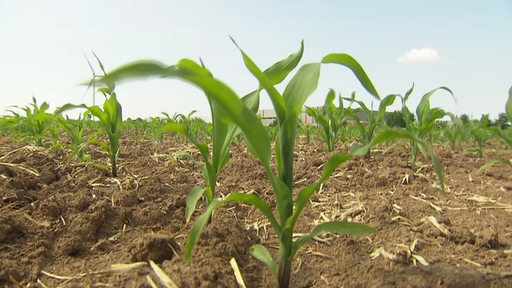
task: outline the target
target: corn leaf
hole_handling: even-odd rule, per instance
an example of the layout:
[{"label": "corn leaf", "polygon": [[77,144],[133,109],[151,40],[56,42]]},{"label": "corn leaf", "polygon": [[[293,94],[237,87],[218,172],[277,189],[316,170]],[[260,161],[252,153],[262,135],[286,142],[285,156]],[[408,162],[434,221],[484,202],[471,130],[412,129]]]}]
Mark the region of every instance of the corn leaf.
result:
[{"label": "corn leaf", "polygon": [[88,111],[94,116],[98,118],[100,121],[101,122],[106,124],[109,123],[110,120],[107,114],[103,111],[97,106],[90,106],[89,108],[88,106]]},{"label": "corn leaf", "polygon": [[395,100],[397,95],[396,94],[392,94],[387,96],[380,102],[378,116],[378,118],[382,118],[385,115],[387,107],[393,104]]},{"label": "corn leaf", "polygon": [[438,158],[432,146],[419,137],[408,131],[391,129],[386,129],[379,134],[373,139],[371,143],[361,146],[357,146],[352,149],[351,154],[360,156],[365,154],[372,147],[376,145],[385,141],[389,141],[401,139],[407,139],[412,140],[419,144],[421,149],[425,149],[430,156],[432,161],[433,167],[438,178],[438,180],[443,196],[444,194],[444,177],[442,171],[442,167]]},{"label": "corn leaf", "polygon": [[247,144],[249,148],[265,166],[266,168],[270,169],[270,161],[271,153],[270,142],[267,136],[267,132],[258,117],[248,109],[245,105],[231,89],[223,83],[211,77],[209,73],[206,69],[199,66],[191,60],[183,59],[179,63],[176,68],[170,76],[181,78],[198,86],[202,89],[210,100],[215,103],[218,110],[216,113],[224,114],[237,124],[244,133],[247,139]]},{"label": "corn leaf", "polygon": [[190,231],[189,235],[185,249],[185,253],[184,257],[186,262],[188,262],[190,258],[193,249],[197,243],[202,232],[205,226],[208,222],[213,212],[218,206],[222,205],[222,201],[218,199],[214,199],[208,206],[206,211],[196,219],[193,226],[191,231]]},{"label": "corn leaf", "polygon": [[270,208],[260,197],[254,194],[238,193],[235,192],[228,195],[224,200],[218,199],[214,199],[208,206],[205,212],[195,220],[193,227],[189,235],[185,249],[185,261],[189,260],[192,252],[205,226],[208,222],[215,209],[227,203],[236,201],[250,203],[260,210],[268,219],[278,235],[281,233],[281,228],[274,217]]},{"label": "corn leaf", "polygon": [[332,63],[339,64],[345,66],[351,70],[362,85],[371,95],[379,99],[381,99],[376,89],[364,70],[362,66],[351,56],[347,54],[341,53],[338,54],[335,53],[326,55],[322,60],[322,63]]},{"label": "corn leaf", "polygon": [[198,187],[200,186],[195,186],[192,188],[186,203],[185,213],[186,223],[188,223],[189,222],[192,215],[196,209],[197,203],[203,194],[205,189],[206,188]]},{"label": "corn leaf", "polygon": [[415,85],[414,83],[413,83],[410,89],[407,91],[406,92],[403,98],[403,101],[404,103],[407,102],[408,99],[412,93],[414,89]]},{"label": "corn leaf", "polygon": [[277,264],[268,251],[265,247],[259,244],[255,244],[251,246],[250,251],[251,255],[262,262],[268,266],[271,272],[275,275],[277,275],[278,271]]},{"label": "corn leaf", "polygon": [[267,76],[258,67],[252,60],[241,48],[237,46],[241,52],[245,65],[248,69],[258,80],[261,88],[262,86],[268,93],[273,104],[274,109],[276,113],[277,119],[279,123],[283,122],[286,116],[286,105],[284,99]]},{"label": "corn leaf", "polygon": [[377,229],[363,224],[351,222],[339,221],[331,221],[322,223],[316,226],[310,233],[300,237],[294,241],[292,251],[292,255],[295,255],[299,248],[313,238],[313,237],[327,233],[339,233],[347,235],[364,235],[373,233],[377,232]]},{"label": "corn leaf", "polygon": [[287,111],[290,114],[293,110],[296,114],[300,113],[305,102],[308,98],[316,89],[318,84],[320,73],[320,63],[312,63],[303,65],[294,76],[286,87],[283,93],[283,97],[286,103]]},{"label": "corn leaf", "polygon": [[416,109],[416,114],[420,127],[426,127],[430,125],[434,121],[445,116],[445,113],[441,108],[433,109],[430,108],[430,98],[436,91],[440,90],[444,90],[448,92],[453,96],[452,92],[448,87],[441,86],[426,93],[422,98]]},{"label": "corn leaf", "polygon": [[[129,63],[111,71],[106,75],[98,79],[92,79],[98,84],[103,84],[107,85],[114,83],[120,83],[131,80],[138,79],[142,79],[152,77],[165,77],[168,73],[169,67],[159,62],[151,60],[142,60]],[[87,81],[86,86],[91,82]]]},{"label": "corn leaf", "polygon": [[302,57],[304,50],[304,41],[301,41],[301,46],[298,52],[292,54],[285,59],[277,62],[263,72],[268,78],[273,85],[281,83],[288,75],[292,70],[296,68],[300,61]]},{"label": "corn leaf", "polygon": [[276,232],[276,234],[281,235],[281,227],[276,220],[272,212],[272,211],[268,205],[263,199],[258,196],[254,194],[250,194],[237,192],[233,192],[228,195],[223,201],[223,203],[234,202],[244,202],[250,204],[259,209],[262,213],[267,219],[273,227]]},{"label": "corn leaf", "polygon": [[301,67],[291,80],[285,89],[283,95],[286,105],[284,121],[280,122],[279,136],[280,162],[282,167],[278,167],[281,179],[291,188],[293,184],[293,164],[295,140],[296,136],[297,122],[303,106],[308,97],[316,90],[320,74],[320,63],[307,64]]},{"label": "corn leaf", "polygon": [[330,157],[325,165],[320,178],[317,182],[307,186],[299,191],[296,199],[295,208],[293,214],[285,226],[289,227],[293,227],[301,214],[303,209],[315,191],[317,191],[321,184],[327,180],[338,166],[350,159],[351,155],[347,154],[339,153]]}]

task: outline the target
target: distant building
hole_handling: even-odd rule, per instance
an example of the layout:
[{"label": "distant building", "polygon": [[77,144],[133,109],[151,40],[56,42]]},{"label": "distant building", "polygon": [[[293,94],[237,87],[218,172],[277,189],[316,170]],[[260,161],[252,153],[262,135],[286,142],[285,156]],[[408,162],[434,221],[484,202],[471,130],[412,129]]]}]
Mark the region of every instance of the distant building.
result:
[{"label": "distant building", "polygon": [[[258,111],[258,114],[261,118],[263,124],[268,125],[269,125],[275,122],[277,118],[275,111],[272,109],[263,109]],[[303,123],[307,125],[315,123],[315,119],[306,113],[305,107],[299,116],[299,120]],[[358,116],[361,122],[368,122],[367,115],[363,112],[362,111],[358,113]],[[376,115],[378,114],[378,111],[372,111],[373,114]],[[320,109],[323,107],[314,107]],[[388,113],[389,112],[386,112],[385,118]],[[350,120],[348,121],[352,120],[354,119],[348,119]]]}]

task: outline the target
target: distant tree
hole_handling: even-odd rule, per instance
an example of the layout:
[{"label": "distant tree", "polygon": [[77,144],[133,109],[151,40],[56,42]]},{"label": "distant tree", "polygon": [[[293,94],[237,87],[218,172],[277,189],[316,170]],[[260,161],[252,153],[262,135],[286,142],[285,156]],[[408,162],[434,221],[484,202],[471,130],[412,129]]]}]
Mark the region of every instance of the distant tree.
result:
[{"label": "distant tree", "polygon": [[503,129],[504,129],[511,126],[510,119],[509,121],[508,117],[506,113],[501,113],[498,115],[498,119],[496,119],[494,123],[496,127]]},{"label": "distant tree", "polygon": [[[385,119],[386,124],[390,127],[405,127],[406,125],[405,121],[403,117],[402,111],[394,111],[386,114]],[[414,121],[415,117],[415,116],[412,112],[411,115],[411,120]]]},{"label": "distant tree", "polygon": [[465,124],[469,122],[470,120],[469,116],[467,114],[463,114],[459,117],[463,124]]}]

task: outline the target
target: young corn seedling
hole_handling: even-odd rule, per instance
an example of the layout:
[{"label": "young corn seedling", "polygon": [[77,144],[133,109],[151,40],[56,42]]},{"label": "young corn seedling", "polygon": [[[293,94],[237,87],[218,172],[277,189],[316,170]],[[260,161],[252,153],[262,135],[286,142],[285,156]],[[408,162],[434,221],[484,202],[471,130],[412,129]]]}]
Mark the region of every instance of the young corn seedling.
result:
[{"label": "young corn seedling", "polygon": [[143,62],[152,65],[151,72],[139,69],[141,62],[130,64],[112,72],[103,81],[121,80],[131,78],[135,75],[139,76],[165,76],[179,78],[196,85],[204,91],[211,107],[213,119],[221,120],[224,125],[222,135],[214,123],[213,142],[230,143],[230,135],[226,129],[231,123],[243,133],[248,148],[252,155],[260,161],[271,183],[277,205],[277,218],[267,203],[257,195],[238,192],[231,193],[222,199],[216,198],[212,200],[203,214],[196,219],[189,237],[185,251],[185,259],[189,259],[192,251],[204,227],[208,222],[214,210],[224,204],[235,201],[251,204],[258,208],[271,224],[279,240],[278,261],[274,260],[264,245],[255,244],[251,249],[252,255],[266,264],[276,276],[279,287],[289,287],[292,260],[300,248],[315,236],[330,232],[357,235],[375,232],[375,229],[362,224],[342,221],[325,222],[316,226],[308,233],[294,240],[293,235],[295,225],[305,206],[313,194],[338,166],[349,158],[348,154],[335,154],[327,161],[320,179],[314,183],[302,189],[294,196],[293,178],[294,148],[299,116],[306,100],[316,88],[320,74],[320,68],[322,63],[334,63],[345,66],[352,70],[364,87],[374,96],[379,96],[373,85],[358,62],[347,54],[330,54],[324,57],[321,63],[314,63],[303,65],[289,82],[282,94],[275,88],[275,84],[280,82],[296,67],[302,56],[303,45],[299,52],[263,71],[241,50],[244,62],[249,71],[256,77],[259,83],[259,89],[255,91],[253,101],[259,101],[259,93],[263,88],[270,97],[277,115],[277,125],[278,129],[274,149],[277,171],[272,168],[272,149],[270,137],[256,113],[247,102],[226,85],[217,79],[202,65],[188,59],[183,59],[177,64],[169,68],[154,62]]},{"label": "young corn seedling", "polygon": [[405,129],[398,129],[386,128],[376,136],[368,144],[354,147],[351,152],[354,155],[367,155],[369,149],[374,146],[383,142],[394,141],[401,139],[407,139],[411,144],[411,159],[410,163],[411,167],[415,167],[417,155],[420,150],[423,155],[430,156],[434,170],[437,176],[442,196],[445,197],[444,188],[444,178],[440,162],[432,146],[428,140],[429,136],[428,133],[437,128],[436,124],[436,120],[445,116],[447,114],[440,108],[430,108],[430,103],[429,98],[438,90],[443,90],[447,91],[453,96],[452,91],[445,87],[440,87],[432,90],[424,95],[417,107],[416,112],[417,120],[414,120],[414,116],[406,105],[406,103],[413,90],[414,84],[404,96],[396,95],[402,99],[402,116],[405,123]]},{"label": "young corn seedling", "polygon": [[26,113],[23,115],[12,110],[8,110],[12,115],[12,123],[14,126],[14,130],[17,137],[24,141],[35,144],[37,146],[43,146],[43,140],[51,135],[54,122],[53,115],[47,112],[49,108],[49,103],[43,102],[39,107],[34,96],[30,105],[23,107],[14,106],[14,107],[22,110]]},{"label": "young corn seedling", "polygon": [[56,110],[55,115],[55,120],[60,129],[62,129],[70,139],[71,143],[69,147],[72,151],[71,155],[68,157],[67,162],[71,161],[75,156],[82,162],[86,162],[90,161],[90,156],[86,154],[85,149],[92,139],[92,137],[89,137],[89,141],[85,139],[86,127],[86,121],[91,119],[90,117],[79,115],[78,120],[70,119],[66,115],[66,119],[60,112],[66,110],[66,105]]},{"label": "young corn seedling", "polygon": [[466,136],[465,129],[464,125],[461,119],[456,115],[450,112],[447,112],[447,115],[451,118],[451,122],[448,126],[443,128],[442,133],[445,139],[447,139],[448,143],[452,150],[458,149],[462,149],[462,145],[464,141]]},{"label": "young corn seedling", "polygon": [[90,141],[100,146],[108,153],[111,166],[111,173],[112,177],[117,177],[117,162],[120,145],[122,118],[122,107],[118,101],[115,93],[112,88],[105,87],[97,89],[106,97],[102,110],[99,106],[92,106],[88,107],[86,113],[89,113],[98,118],[106,135],[107,133],[108,143],[100,140],[94,139]]},{"label": "young corn seedling", "polygon": [[326,97],[325,102],[322,108],[307,107],[306,111],[310,116],[314,118],[316,123],[321,127],[321,136],[327,146],[327,151],[334,151],[335,146],[342,137],[347,119],[352,115],[350,108],[344,108],[343,101],[341,96],[338,98],[339,102],[338,107],[333,103],[336,97],[335,91],[331,89]]},{"label": "young corn seedling", "polygon": [[306,139],[307,143],[314,143],[314,139],[316,134],[318,133],[317,129],[314,124],[306,124],[301,122],[299,125],[299,129],[300,133],[304,135]]},{"label": "young corn seedling", "polygon": [[[402,112],[406,125],[405,129],[410,135],[414,136],[411,140],[412,151],[410,163],[412,167],[416,166],[417,155],[420,152],[426,156],[424,143],[429,143],[430,133],[435,129],[437,129],[436,121],[446,116],[446,112],[442,109],[437,107],[431,108],[430,105],[430,97],[439,90],[443,90],[448,92],[453,96],[452,91],[446,87],[439,87],[424,94],[416,109],[416,122],[411,117],[411,113],[406,103],[414,88],[414,84],[406,93],[402,98]],[[417,141],[417,139],[421,139],[425,141]]]},{"label": "young corn seedling", "polygon": [[192,120],[192,116],[196,111],[194,110],[186,116],[182,114],[177,115],[176,120],[167,124],[162,128],[166,131],[170,131],[178,133],[182,135],[198,149],[202,158],[202,162],[194,160],[201,169],[206,183],[205,187],[196,186],[192,188],[190,195],[187,201],[185,212],[186,221],[189,222],[200,198],[204,195],[207,206],[213,201],[217,184],[217,180],[220,173],[229,160],[229,144],[235,130],[233,125],[225,122],[218,118],[214,120],[214,126],[217,130],[213,140],[213,151],[210,152],[207,142],[203,142],[199,136],[198,128]]},{"label": "young corn seedling", "polygon": [[[109,141],[107,142],[92,138],[91,142],[100,146],[108,153],[111,166],[111,177],[117,177],[117,163],[120,146],[120,142],[122,125],[122,108],[120,103],[118,102],[116,94],[114,91],[115,87],[115,81],[105,81],[102,83],[106,86],[98,89],[98,91],[104,95],[105,99],[103,105],[103,109],[96,105],[88,107],[84,105],[81,106],[87,108],[84,116],[90,114],[99,119],[100,126],[107,135]],[[104,76],[104,78],[108,76],[106,72],[103,64],[97,56],[93,53]],[[87,84],[94,83],[95,86],[95,78]]]},{"label": "young corn seedling", "polygon": [[[387,107],[393,104],[397,96],[394,94],[389,95],[382,99],[379,106],[379,109],[376,114],[370,109],[366,106],[364,102],[355,99],[355,93],[353,93],[351,98],[343,98],[346,100],[357,103],[366,117],[367,120],[365,124],[359,119],[358,113],[352,113],[352,117],[354,117],[357,129],[358,129],[361,137],[361,141],[362,145],[366,145],[371,143],[375,135],[375,131],[379,124],[384,123],[384,116],[386,112]],[[370,158],[370,149],[367,150],[366,158]]]},{"label": "young corn seedling", "polygon": [[476,152],[481,159],[484,155],[484,151],[486,143],[494,136],[491,130],[491,122],[488,114],[484,114],[486,115],[482,115],[480,120],[474,120],[469,123],[470,129],[470,134],[476,145],[475,147],[467,150],[471,152]]},{"label": "young corn seedling", "polygon": [[[121,105],[117,100],[116,94],[113,90],[113,82],[110,82],[108,87],[99,88],[98,91],[102,93],[106,98],[103,104],[103,108],[96,105],[92,106],[87,106],[84,104],[77,105],[73,104],[67,104],[60,108],[59,113],[76,108],[82,108],[86,109],[84,113],[84,118],[90,119],[91,115],[99,119],[99,127],[96,128],[103,130],[106,133],[108,141],[103,141],[96,137],[97,132],[92,134],[87,141],[87,144],[91,143],[99,146],[105,150],[109,157],[111,167],[110,172],[112,177],[117,177],[117,162],[120,145],[122,122],[122,109]],[[101,165],[95,164],[95,166],[103,170],[109,171],[108,167]],[[94,121],[89,122],[93,123]]]}]

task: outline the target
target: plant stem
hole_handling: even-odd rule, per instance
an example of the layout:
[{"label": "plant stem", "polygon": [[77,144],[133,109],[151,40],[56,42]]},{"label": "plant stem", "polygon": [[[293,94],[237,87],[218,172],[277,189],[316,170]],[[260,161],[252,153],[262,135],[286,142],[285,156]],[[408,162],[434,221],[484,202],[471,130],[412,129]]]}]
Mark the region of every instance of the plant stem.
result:
[{"label": "plant stem", "polygon": [[117,174],[116,157],[111,157],[111,164],[112,168],[111,166],[112,177],[117,177]]},{"label": "plant stem", "polygon": [[292,257],[291,252],[292,254],[292,240],[293,242],[292,235],[293,229],[286,229],[283,233],[280,246],[280,252],[278,276],[278,288],[288,288],[289,286],[291,271]]}]

